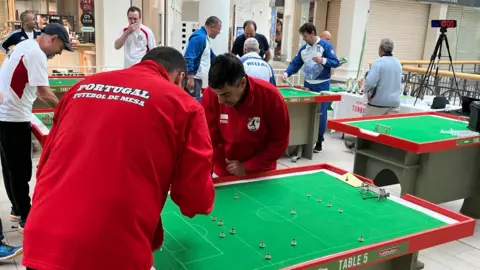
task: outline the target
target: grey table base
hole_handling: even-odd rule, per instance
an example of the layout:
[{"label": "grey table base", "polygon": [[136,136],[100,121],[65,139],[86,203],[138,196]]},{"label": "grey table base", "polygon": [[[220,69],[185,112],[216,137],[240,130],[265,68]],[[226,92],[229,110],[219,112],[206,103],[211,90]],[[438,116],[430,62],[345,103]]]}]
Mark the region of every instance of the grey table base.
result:
[{"label": "grey table base", "polygon": [[313,159],[313,152],[314,146],[318,137],[320,114],[321,116],[320,107],[321,103],[311,103],[289,104],[287,102],[287,108],[289,112],[290,120],[290,130],[289,147],[287,150],[286,154],[292,162],[295,162],[302,157],[310,160]]},{"label": "grey table base", "polygon": [[461,211],[465,215],[480,219],[480,146],[463,147],[454,149],[421,154],[417,154],[357,137],[353,172],[373,180],[376,186],[384,186],[401,183],[401,194],[410,194],[437,204],[461,199],[465,199]]},{"label": "grey table base", "polygon": [[384,261],[380,263],[365,267],[361,267],[358,269],[365,270],[420,270],[424,268],[424,263],[418,261],[418,252],[406,254],[399,257]]}]

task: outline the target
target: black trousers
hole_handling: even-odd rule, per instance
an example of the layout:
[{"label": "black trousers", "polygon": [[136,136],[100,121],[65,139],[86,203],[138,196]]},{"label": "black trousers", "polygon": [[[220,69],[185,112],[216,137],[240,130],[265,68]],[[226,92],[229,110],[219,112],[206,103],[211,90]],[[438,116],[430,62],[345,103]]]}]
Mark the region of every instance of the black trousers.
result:
[{"label": "black trousers", "polygon": [[21,217],[21,222],[25,223],[31,208],[31,199],[29,195],[29,182],[32,176],[32,159],[31,155],[32,151],[31,138],[31,126],[30,122],[4,122],[0,121],[0,153],[3,177],[7,194],[9,199],[12,204],[12,213]]},{"label": "black trousers", "polygon": [[1,219],[0,220],[0,244],[4,243],[4,240],[3,227]]}]

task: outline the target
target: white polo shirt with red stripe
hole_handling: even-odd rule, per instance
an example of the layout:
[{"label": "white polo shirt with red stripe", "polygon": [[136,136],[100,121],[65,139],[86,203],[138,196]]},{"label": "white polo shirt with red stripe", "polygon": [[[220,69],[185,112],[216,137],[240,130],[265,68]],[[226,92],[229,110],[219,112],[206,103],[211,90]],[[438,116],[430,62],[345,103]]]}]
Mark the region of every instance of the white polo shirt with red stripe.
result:
[{"label": "white polo shirt with red stripe", "polygon": [[[146,26],[142,24],[139,29],[130,34],[126,40],[124,46],[124,67],[127,68],[136,64],[139,63],[148,51],[156,47],[154,35],[151,29]],[[128,29],[127,25],[122,31],[121,35]]]},{"label": "white polo shirt with red stripe", "polygon": [[35,100],[38,86],[49,86],[47,66],[47,55],[41,50],[37,41],[33,39],[28,39],[19,43],[6,57],[0,70],[0,92],[3,97],[0,106],[0,121],[9,122],[30,122],[33,104]]}]

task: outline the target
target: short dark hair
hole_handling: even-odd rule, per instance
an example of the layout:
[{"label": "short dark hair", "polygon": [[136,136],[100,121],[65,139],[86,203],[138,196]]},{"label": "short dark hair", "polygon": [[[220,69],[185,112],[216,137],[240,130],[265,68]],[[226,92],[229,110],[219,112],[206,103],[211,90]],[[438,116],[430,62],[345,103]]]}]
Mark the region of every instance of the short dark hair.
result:
[{"label": "short dark hair", "polygon": [[218,89],[223,89],[226,85],[231,86],[238,86],[242,78],[246,76],[243,64],[239,58],[234,55],[230,53],[224,53],[226,54],[219,55],[212,61],[210,69],[209,68],[208,84],[211,88]]},{"label": "short dark hair", "polygon": [[127,14],[131,12],[138,12],[141,18],[142,14],[141,9],[135,6],[131,6],[127,11]]},{"label": "short dark hair", "polygon": [[20,20],[23,25],[23,20],[24,20],[26,15],[28,14],[32,14],[33,16],[33,12],[29,11],[25,11],[21,13],[20,16]]},{"label": "short dark hair", "polygon": [[168,73],[174,72],[175,71],[186,72],[186,64],[185,60],[183,56],[179,51],[172,47],[164,46],[156,47],[148,52],[142,59],[141,61],[152,60],[156,62],[164,67]]},{"label": "short dark hair", "polygon": [[252,20],[249,20],[245,21],[243,25],[243,27],[244,31],[246,27],[251,24],[254,26],[254,30],[256,31],[257,30],[257,26],[255,22]]},{"label": "short dark hair", "polygon": [[222,21],[217,17],[215,16],[210,16],[210,18],[209,16],[205,22],[205,25],[208,26],[212,26],[217,24]]},{"label": "short dark hair", "polygon": [[300,34],[306,33],[311,34],[315,34],[317,33],[315,25],[312,23],[306,23],[302,25],[299,30]]}]

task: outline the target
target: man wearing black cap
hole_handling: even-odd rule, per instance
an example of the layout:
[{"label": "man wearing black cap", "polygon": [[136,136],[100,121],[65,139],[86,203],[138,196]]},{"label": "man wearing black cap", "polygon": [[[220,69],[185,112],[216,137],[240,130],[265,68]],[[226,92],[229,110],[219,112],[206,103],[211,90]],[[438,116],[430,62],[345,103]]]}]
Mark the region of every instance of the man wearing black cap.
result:
[{"label": "man wearing black cap", "polygon": [[37,97],[52,108],[56,107],[58,99],[49,87],[47,61],[64,50],[73,51],[66,29],[61,24],[53,23],[45,26],[42,30],[42,34],[36,39],[28,39],[18,44],[7,56],[0,70],[0,153],[3,176],[8,197],[12,204],[10,219],[19,223],[19,231],[23,231],[31,206],[29,191],[29,182],[32,174],[31,147],[31,115],[33,103]]}]

